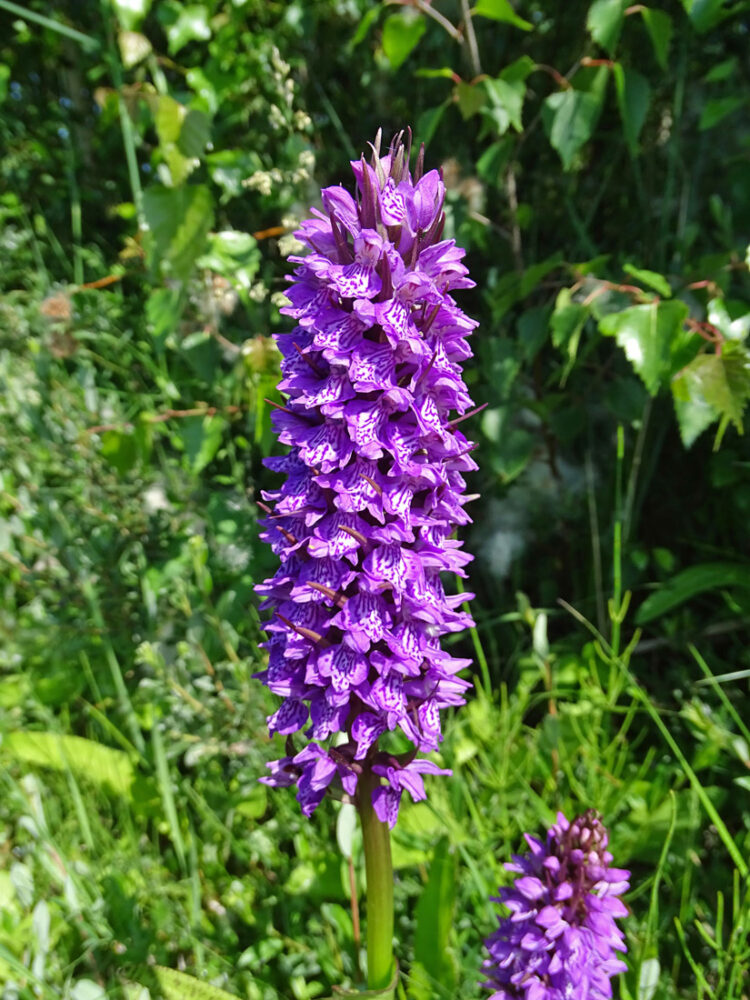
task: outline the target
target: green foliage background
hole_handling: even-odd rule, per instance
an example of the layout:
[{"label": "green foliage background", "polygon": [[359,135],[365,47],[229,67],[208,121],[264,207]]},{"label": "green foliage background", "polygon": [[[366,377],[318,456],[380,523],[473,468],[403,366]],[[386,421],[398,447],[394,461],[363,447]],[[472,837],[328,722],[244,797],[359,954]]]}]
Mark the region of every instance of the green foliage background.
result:
[{"label": "green foliage background", "polygon": [[252,585],[274,566],[256,531],[256,495],[274,481],[261,462],[274,448],[266,398],[274,399],[286,256],[295,250],[294,229],[326,183],[349,182],[349,164],[383,126],[386,137],[409,124],[448,183],[447,232],[466,248],[476,287],[462,303],[481,323],[466,376],[475,400],[488,406],[470,429],[480,442],[474,523],[468,535],[476,630],[455,642],[474,661],[475,695],[447,724],[441,759],[455,777],[431,781],[428,802],[405,806],[394,839],[401,997],[480,997],[481,940],[494,926],[493,893],[524,830],[541,831],[557,811],[600,810],[611,829],[616,864],[634,869],[627,924],[630,970],[615,986],[622,1000],[748,1000],[750,843],[749,582],[750,452],[741,431],[750,390],[749,3],[706,0],[656,3],[415,0],[389,5],[360,0],[90,0],[0,2],[0,630],[0,816],[0,995],[4,1000],[178,997],[306,1000],[361,981],[361,956],[349,893],[350,863],[361,896],[362,860],[350,808],[327,802],[308,823],[290,793],[268,791],[256,781],[276,752],[265,733],[273,698],[250,677],[263,663]]}]

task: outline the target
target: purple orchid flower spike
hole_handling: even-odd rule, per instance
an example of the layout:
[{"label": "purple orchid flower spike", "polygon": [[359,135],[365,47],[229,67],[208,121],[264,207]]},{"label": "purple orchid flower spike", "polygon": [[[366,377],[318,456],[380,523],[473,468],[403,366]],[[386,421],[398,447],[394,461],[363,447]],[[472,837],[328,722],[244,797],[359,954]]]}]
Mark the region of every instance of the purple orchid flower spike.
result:
[{"label": "purple orchid flower spike", "polygon": [[626,951],[623,934],[614,921],[629,912],[619,897],[629,888],[629,871],[609,867],[613,857],[607,848],[609,834],[596,813],[590,810],[569,824],[562,812],[549,832],[545,843],[526,833],[530,854],[515,857],[505,868],[520,875],[512,887],[501,888],[495,901],[505,904],[511,916],[499,918],[498,929],[485,942],[490,957],[484,962],[485,987],[493,991],[490,1000],[568,1000],[572,998],[607,1000],[612,997],[611,976],[628,969],[617,953]]},{"label": "purple orchid flower spike", "polygon": [[[472,354],[465,340],[477,325],[460,310],[450,293],[473,285],[453,240],[441,241],[445,188],[437,170],[424,174],[422,150],[413,177],[409,170],[409,145],[400,134],[383,157],[376,141],[371,162],[355,161],[356,198],[340,186],[322,190],[323,213],[315,210],[296,235],[309,251],[297,259],[285,313],[297,323],[293,331],[275,337],[283,357],[280,389],[288,399],[272,416],[280,441],[292,449],[287,456],[268,460],[267,466],[287,476],[281,488],[264,494],[264,537],[281,559],[276,575],[257,587],[272,615],[267,627],[268,668],[256,676],[285,701],[268,719],[270,731],[287,735],[287,757],[273,763],[264,782],[278,786],[296,784],[303,812],[309,816],[330,789],[353,798],[365,773],[378,817],[394,826],[403,789],[417,800],[425,796],[422,774],[449,774],[416,753],[436,750],[441,740],[440,709],[463,704],[468,682],[457,675],[470,661],[450,656],[440,648],[440,637],[473,624],[460,605],[473,595],[445,595],[441,573],[462,575],[470,558],[452,536],[457,526],[468,523],[464,474],[477,468],[470,454],[473,447],[455,422],[473,406],[461,374],[461,363]],[[397,758],[380,748],[381,736],[400,730],[415,749]],[[304,731],[305,747],[294,748],[294,734]]]}]

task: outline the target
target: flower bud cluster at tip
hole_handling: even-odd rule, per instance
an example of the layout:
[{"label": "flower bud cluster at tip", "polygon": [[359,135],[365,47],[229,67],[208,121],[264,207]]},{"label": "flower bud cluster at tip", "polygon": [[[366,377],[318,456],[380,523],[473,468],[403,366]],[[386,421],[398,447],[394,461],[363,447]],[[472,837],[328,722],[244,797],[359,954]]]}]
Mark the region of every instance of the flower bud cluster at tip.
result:
[{"label": "flower bud cluster at tip", "polygon": [[[267,625],[268,668],[257,675],[284,702],[268,720],[271,733],[287,734],[287,756],[269,766],[268,785],[296,785],[303,814],[310,815],[329,790],[355,797],[359,777],[366,768],[382,778],[371,799],[380,819],[394,825],[404,789],[415,799],[425,798],[422,774],[449,773],[417,754],[437,750],[441,738],[440,709],[463,704],[469,682],[457,676],[471,661],[450,656],[440,648],[440,637],[473,624],[460,606],[471,594],[445,594],[440,573],[463,575],[469,558],[452,534],[469,520],[463,474],[475,470],[471,445],[457,425],[473,404],[461,376],[461,364],[472,354],[465,340],[477,324],[463,313],[449,293],[473,286],[454,240],[442,240],[445,189],[439,171],[424,172],[422,148],[412,177],[408,149],[400,134],[381,157],[379,136],[370,161],[352,161],[358,196],[339,186],[322,190],[323,212],[316,210],[295,234],[308,253],[290,259],[296,266],[284,313],[296,320],[294,331],[275,336],[282,355],[280,389],[287,403],[274,409],[273,420],[280,442],[291,447],[289,454],[265,463],[287,477],[280,489],[264,493],[263,535],[281,559],[275,575],[257,587],[273,615]],[[414,749],[396,757],[380,749],[380,737],[400,729]],[[302,731],[305,745],[298,751],[293,734]]]},{"label": "flower bud cluster at tip", "polygon": [[591,809],[570,824],[560,812],[544,843],[527,833],[525,837],[531,853],[514,857],[505,867],[519,876],[511,887],[501,888],[494,901],[505,904],[511,915],[499,918],[499,928],[484,942],[490,955],[484,963],[485,986],[492,991],[491,1000],[604,1000],[612,997],[611,976],[628,969],[617,953],[626,951],[624,936],[614,920],[627,915],[628,909],[619,897],[629,888],[629,871],[609,867],[613,857],[607,849],[608,833],[597,814]]}]

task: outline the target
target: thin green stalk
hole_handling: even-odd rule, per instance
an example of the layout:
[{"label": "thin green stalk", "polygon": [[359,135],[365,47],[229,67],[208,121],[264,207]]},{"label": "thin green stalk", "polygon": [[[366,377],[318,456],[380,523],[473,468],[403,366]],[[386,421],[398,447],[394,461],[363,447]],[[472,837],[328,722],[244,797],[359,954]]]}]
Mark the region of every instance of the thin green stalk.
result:
[{"label": "thin green stalk", "polygon": [[66,25],[7,0],[0,0],[0,8],[15,14],[25,20],[33,22],[71,39],[77,42],[87,49],[96,50],[101,46],[97,39],[71,28]]},{"label": "thin green stalk", "polygon": [[622,425],[618,425],[617,436],[616,484],[615,489],[615,509],[613,561],[613,594],[610,606],[610,615],[612,628],[611,637],[612,658],[617,658],[619,654],[621,625],[622,577],[622,496],[624,453],[624,430]]},{"label": "thin green stalk", "polygon": [[71,230],[73,241],[73,272],[74,282],[78,287],[84,284],[82,214],[80,191],[76,174],[76,161],[72,138],[69,134],[67,139],[68,155],[68,176],[71,204],[70,210],[71,216]]},{"label": "thin green stalk", "polygon": [[144,228],[143,198],[136,152],[136,144],[135,131],[125,101],[123,93],[124,82],[120,59],[111,26],[113,17],[109,3],[103,0],[101,6],[107,34],[107,57],[118,98],[118,109],[129,179],[140,228]]},{"label": "thin green stalk", "polygon": [[362,828],[367,890],[367,937],[368,989],[382,991],[383,1000],[393,1000],[395,993],[395,962],[393,952],[394,909],[393,902],[393,874],[389,827],[379,820],[372,805],[372,792],[380,780],[367,769],[360,778],[357,805]]},{"label": "thin green stalk", "polygon": [[[476,625],[472,625],[469,630],[478,664],[480,668],[482,677],[482,692],[487,698],[491,698],[491,681],[488,663]],[[460,577],[456,576],[457,589],[461,593],[465,593],[465,589],[462,581]],[[470,614],[471,611],[467,601],[462,604],[462,610]]]}]

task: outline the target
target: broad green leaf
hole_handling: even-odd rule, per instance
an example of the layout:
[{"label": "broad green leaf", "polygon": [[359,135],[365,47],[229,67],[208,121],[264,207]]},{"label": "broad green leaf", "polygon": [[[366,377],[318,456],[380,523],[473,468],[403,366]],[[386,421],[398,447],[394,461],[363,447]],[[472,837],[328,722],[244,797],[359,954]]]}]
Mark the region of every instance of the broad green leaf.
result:
[{"label": "broad green leaf", "polygon": [[450,102],[446,101],[436,107],[427,109],[421,113],[417,120],[415,132],[416,138],[420,141],[428,145],[435,133]]},{"label": "broad green leaf", "polygon": [[582,331],[586,321],[590,314],[588,307],[571,301],[570,289],[562,288],[557,297],[554,311],[550,319],[550,326],[553,345],[564,352],[567,356],[562,378],[562,384],[564,384],[575,361]]},{"label": "broad green leaf", "polygon": [[482,154],[477,162],[477,172],[480,178],[490,185],[500,186],[506,168],[514,148],[514,140],[507,136],[490,144]]},{"label": "broad green leaf", "polygon": [[209,24],[207,7],[199,4],[189,4],[180,8],[179,13],[175,21],[166,28],[169,52],[173,55],[180,51],[187,43],[194,41],[207,41],[211,36],[211,28]]},{"label": "broad green leaf", "polygon": [[257,242],[250,234],[232,230],[225,230],[218,233],[210,233],[207,250],[196,262],[198,267],[209,269],[223,276],[240,288],[249,288],[260,264],[260,252],[257,246]]},{"label": "broad green leaf", "polygon": [[463,119],[466,120],[477,114],[483,107],[487,100],[487,93],[483,85],[483,81],[476,84],[468,83],[462,81],[456,85],[455,92],[459,109]]},{"label": "broad green leaf", "polygon": [[728,587],[750,588],[750,564],[744,563],[714,562],[692,566],[678,574],[644,600],[637,612],[635,620],[637,625],[643,625],[663,615],[701,593]]},{"label": "broad green leaf", "polygon": [[714,127],[735,111],[748,104],[748,97],[736,95],[708,100],[703,107],[698,125],[699,131],[705,131]]},{"label": "broad green leaf", "polygon": [[545,99],[543,106],[543,119],[551,144],[559,153],[565,170],[570,169],[578,152],[592,135],[601,113],[608,71],[604,69],[596,74],[590,87],[585,90],[571,88],[552,94]]},{"label": "broad green leaf", "polygon": [[138,32],[123,30],[118,33],[118,45],[124,68],[131,69],[149,55],[152,51],[151,43],[147,37]]},{"label": "broad green leaf", "polygon": [[672,294],[671,288],[666,278],[657,272],[642,268],[626,263],[623,267],[624,272],[631,276],[643,284],[653,289],[657,292],[664,298],[670,298]]},{"label": "broad green leaf", "polygon": [[683,302],[669,301],[634,306],[621,311],[604,315],[599,322],[600,331],[607,336],[614,336],[651,394],[655,395],[662,383],[679,369],[681,350],[692,335],[686,335],[683,325],[688,313],[688,308]]},{"label": "broad green leaf", "polygon": [[213,205],[209,189],[203,185],[187,185],[177,188],[168,188],[157,184],[145,189],[143,200],[145,216],[152,238],[150,254],[153,265],[165,264],[179,279],[186,280],[196,259],[204,250],[208,233],[213,222]]},{"label": "broad green leaf", "polygon": [[750,330],[750,310],[747,303],[740,301],[713,298],[708,302],[707,317],[709,322],[718,328],[725,337],[731,340],[742,341],[746,339]]},{"label": "broad green leaf", "polygon": [[238,1000],[235,996],[219,988],[175,970],[155,965],[153,972],[165,1000]]},{"label": "broad green leaf", "polygon": [[657,989],[660,975],[660,964],[658,958],[653,957],[644,959],[641,964],[639,975],[637,1000],[652,1000]]},{"label": "broad green leaf", "polygon": [[471,12],[472,16],[477,15],[501,22],[508,23],[522,30],[529,31],[533,29],[533,24],[518,16],[508,0],[479,0]]},{"label": "broad green leaf", "polygon": [[138,460],[138,450],[135,435],[132,430],[109,429],[102,434],[101,445],[101,453],[122,476],[134,467]]},{"label": "broad green leaf", "polygon": [[642,17],[650,38],[656,59],[662,69],[667,69],[669,50],[673,28],[672,17],[664,11],[644,7],[641,11]]},{"label": "broad green leaf", "polygon": [[750,352],[741,344],[729,341],[724,343],[721,354],[700,354],[684,367],[674,382],[673,393],[677,400],[703,400],[720,415],[731,421],[741,434],[743,427],[743,417],[745,406],[750,396]]},{"label": "broad green leaf", "polygon": [[11,73],[10,66],[6,64],[0,64],[0,104],[3,103],[7,96],[8,92],[8,85]]},{"label": "broad green leaf", "polygon": [[117,795],[128,797],[134,775],[133,766],[127,752],[111,748],[81,737],[45,732],[17,731],[5,736],[0,747],[0,753],[24,764],[50,768],[59,771],[71,771],[77,779],[85,779]]},{"label": "broad green leaf", "polygon": [[697,438],[714,422],[719,419],[720,415],[718,411],[706,402],[699,389],[694,389],[689,376],[681,375],[672,380],[671,387],[674,407],[681,439],[685,448],[690,448]]},{"label": "broad green leaf", "polygon": [[732,16],[734,12],[732,8],[727,8],[725,0],[682,0],[682,4],[688,15],[695,29],[700,33],[704,33],[710,30],[727,18]]},{"label": "broad green leaf", "polygon": [[186,418],[180,421],[179,429],[180,435],[192,472],[197,475],[215,456],[221,444],[227,420],[219,414],[211,416]]},{"label": "broad green leaf", "polygon": [[614,74],[618,106],[623,124],[623,133],[631,156],[636,156],[638,152],[638,139],[647,115],[650,99],[650,86],[646,78],[632,68],[624,68],[621,64],[617,63],[614,68]]},{"label": "broad green leaf", "polygon": [[207,116],[201,111],[194,109],[189,109],[182,122],[177,143],[179,151],[186,157],[198,158],[202,156],[210,139],[211,133],[211,124]]},{"label": "broad green leaf", "polygon": [[182,305],[178,289],[165,287],[153,289],[146,301],[146,314],[149,331],[156,343],[159,351],[163,350],[164,344],[168,335],[174,331],[180,319]]},{"label": "broad green leaf", "polygon": [[495,132],[499,135],[503,135],[511,124],[516,131],[521,132],[523,128],[521,117],[522,109],[526,91],[525,83],[521,80],[509,82],[501,78],[484,80],[484,86],[488,99],[482,110],[483,119],[490,121]]},{"label": "broad green leaf", "polygon": [[178,141],[186,111],[185,107],[169,95],[160,95],[157,102],[154,120],[160,144],[173,144]]},{"label": "broad green leaf", "polygon": [[599,45],[611,54],[615,49],[623,23],[626,4],[625,0],[596,0],[588,10],[586,26],[592,37]]},{"label": "broad green leaf", "polygon": [[364,40],[375,22],[379,17],[383,9],[382,5],[378,4],[367,10],[363,16],[354,34],[346,46],[346,50],[350,52]]},{"label": "broad green leaf", "polygon": [[421,894],[416,909],[416,928],[414,946],[415,958],[434,981],[452,992],[456,979],[456,969],[449,948],[453,919],[456,889],[456,865],[455,856],[451,851],[449,839],[444,836],[439,841],[434,850],[430,866],[428,881]]},{"label": "broad green leaf", "polygon": [[80,979],[75,982],[71,989],[70,994],[71,1000],[106,1000],[107,995],[105,989],[99,984],[89,979]]},{"label": "broad green leaf", "polygon": [[738,60],[735,55],[722,61],[713,67],[703,78],[706,83],[719,82],[729,78],[736,73],[738,66]]},{"label": "broad green leaf", "polygon": [[514,83],[520,81],[525,81],[530,74],[534,71],[536,64],[530,56],[524,55],[519,58],[504,68],[499,75],[501,79],[509,83]]},{"label": "broad green leaf", "polygon": [[152,0],[112,0],[114,9],[118,19],[123,28],[127,30],[132,30],[137,29],[142,21],[148,13],[151,6]]},{"label": "broad green leaf", "polygon": [[402,65],[421,39],[426,29],[425,19],[414,10],[409,9],[398,13],[390,15],[385,21],[383,26],[382,41],[383,50],[393,69],[397,69]]}]

